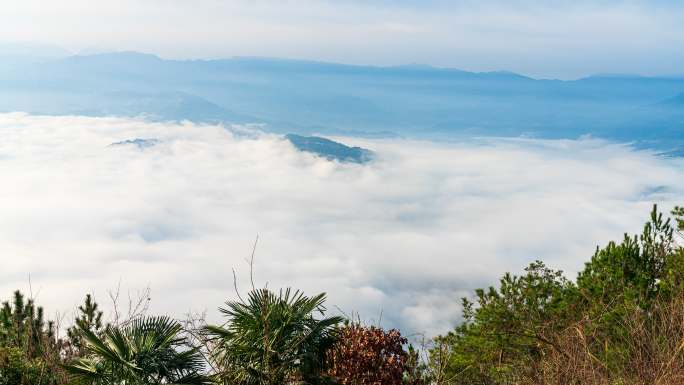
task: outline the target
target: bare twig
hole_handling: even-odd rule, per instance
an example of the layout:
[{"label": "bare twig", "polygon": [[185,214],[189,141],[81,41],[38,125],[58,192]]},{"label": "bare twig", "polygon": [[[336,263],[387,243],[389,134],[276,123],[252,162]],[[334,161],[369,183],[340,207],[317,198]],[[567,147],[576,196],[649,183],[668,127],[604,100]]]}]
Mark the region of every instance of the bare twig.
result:
[{"label": "bare twig", "polygon": [[237,283],[236,272],[234,268],[232,269],[233,277],[233,283],[235,292],[239,300],[244,303],[244,301],[241,296],[239,291]]},{"label": "bare twig", "polygon": [[183,322],[183,329],[187,336],[188,343],[191,347],[196,349],[202,356],[211,373],[218,373],[219,370],[215,361],[214,356],[215,347],[212,345],[212,341],[202,332],[203,328],[207,325],[206,318],[206,311],[199,313],[187,312],[186,318]]},{"label": "bare twig", "polygon": [[[108,294],[112,303],[112,309],[113,315],[112,324],[116,326],[123,326],[128,324],[134,320],[145,315],[149,309],[151,289],[149,285],[142,290],[137,292],[136,296],[134,298],[129,291],[127,309],[124,313],[120,307],[120,302],[119,304],[121,280],[119,282],[116,291],[108,291]],[[123,313],[126,314],[125,319],[122,320]]]},{"label": "bare twig", "polygon": [[254,261],[255,253],[259,238],[259,236],[257,233],[250,259],[249,263],[250,267],[250,280],[253,292],[254,290],[255,292],[254,275],[253,277],[254,267]]}]

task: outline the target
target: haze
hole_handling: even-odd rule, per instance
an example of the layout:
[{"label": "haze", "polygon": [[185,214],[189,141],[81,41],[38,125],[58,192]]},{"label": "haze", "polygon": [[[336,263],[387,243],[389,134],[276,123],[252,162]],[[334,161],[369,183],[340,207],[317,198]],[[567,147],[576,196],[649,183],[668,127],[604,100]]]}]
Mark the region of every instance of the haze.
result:
[{"label": "haze", "polygon": [[299,1],[135,0],[105,1],[66,0],[55,2],[27,0],[4,4],[0,20],[0,41],[12,50],[18,44],[40,44],[60,47],[71,53],[87,53],[132,50],[152,53],[168,58],[220,58],[236,56],[260,56],[293,58],[356,64],[391,65],[418,63],[476,71],[509,70],[537,77],[574,78],[597,73],[635,73],[647,75],[681,75],[684,62],[684,32],[680,26],[684,13],[684,5],[675,1],[569,1],[561,0],[541,2],[523,0],[503,1],[339,1],[305,0]]}]

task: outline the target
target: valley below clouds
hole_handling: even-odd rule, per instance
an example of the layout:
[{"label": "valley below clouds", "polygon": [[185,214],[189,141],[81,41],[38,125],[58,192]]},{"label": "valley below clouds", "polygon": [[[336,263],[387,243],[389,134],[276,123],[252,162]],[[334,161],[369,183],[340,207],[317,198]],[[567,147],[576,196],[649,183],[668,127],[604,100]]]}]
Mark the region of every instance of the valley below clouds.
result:
[{"label": "valley below clouds", "polygon": [[0,298],[8,298],[14,289],[30,289],[49,314],[57,312],[68,318],[89,291],[108,309],[107,292],[120,286],[124,293],[151,287],[151,313],[169,313],[182,319],[185,313],[207,311],[210,320],[218,321],[217,307],[235,297],[232,268],[236,271],[238,287],[245,292],[250,286],[248,259],[258,233],[254,271],[256,284],[275,288],[292,286],[311,294],[327,291],[329,308],[389,327],[401,327],[404,333],[445,333],[460,320],[460,297],[471,295],[473,288],[491,285],[506,271],[517,273],[537,258],[573,277],[598,246],[640,230],[654,202],[665,211],[684,202],[684,161],[596,139],[548,140],[484,138],[447,142],[434,142],[403,139],[331,138],[375,152],[373,161],[363,164],[333,162],[299,151],[279,135],[264,133],[253,127],[148,122],[141,119],[33,116],[21,113],[0,114]]}]

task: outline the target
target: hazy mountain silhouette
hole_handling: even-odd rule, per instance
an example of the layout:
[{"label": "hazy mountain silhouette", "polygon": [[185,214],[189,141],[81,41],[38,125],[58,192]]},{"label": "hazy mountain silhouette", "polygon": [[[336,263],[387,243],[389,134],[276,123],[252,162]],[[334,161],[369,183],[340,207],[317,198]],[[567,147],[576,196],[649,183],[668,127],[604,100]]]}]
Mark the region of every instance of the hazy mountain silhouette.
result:
[{"label": "hazy mountain silhouette", "polygon": [[671,98],[665,99],[662,103],[662,105],[667,106],[678,108],[684,108],[684,92],[681,93]]},{"label": "hazy mountain silhouette", "polygon": [[131,52],[61,58],[33,63],[0,73],[0,110],[50,114],[68,114],[146,116],[154,119],[206,121],[210,122],[265,123],[268,130],[279,132],[373,135],[377,133],[428,138],[482,135],[554,138],[575,138],[586,134],[618,140],[669,143],[684,140],[681,101],[684,90],[684,78],[644,77],[629,75],[597,75],[573,81],[535,79],[506,71],[478,73],[420,65],[388,67],[358,66],[306,61],[260,58],[236,58],[220,60],[167,60],[151,55]]},{"label": "hazy mountain silhouette", "polygon": [[288,134],[284,137],[291,142],[295,147],[301,151],[309,152],[330,160],[336,160],[342,162],[361,163],[365,163],[372,160],[373,155],[372,151],[359,147],[351,147],[329,139],[315,136],[304,136],[293,134]]},{"label": "hazy mountain silhouette", "polygon": [[160,142],[158,139],[148,139],[137,138],[133,139],[129,139],[109,144],[110,147],[130,146],[134,146],[141,150],[152,147],[156,145]]}]

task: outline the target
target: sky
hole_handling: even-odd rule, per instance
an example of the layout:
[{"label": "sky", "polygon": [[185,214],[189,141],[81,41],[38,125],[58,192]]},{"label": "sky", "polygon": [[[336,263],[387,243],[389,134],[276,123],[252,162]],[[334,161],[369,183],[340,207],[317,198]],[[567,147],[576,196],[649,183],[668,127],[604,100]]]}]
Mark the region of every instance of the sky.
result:
[{"label": "sky", "polygon": [[0,44],[53,44],[74,53],[132,50],[156,54],[169,58],[219,58],[237,56],[264,56],[376,65],[425,64],[476,71],[507,70],[538,77],[570,79],[597,73],[624,73],[650,75],[681,75],[684,62],[684,2],[662,0],[544,1],[520,0],[449,1],[433,0],[422,1],[284,0],[65,0],[59,1],[26,0],[5,3],[0,18]]},{"label": "sky", "polygon": [[[365,165],[331,162],[296,150],[283,138],[247,127],[148,122],[127,118],[55,117],[0,113],[0,174],[4,180],[0,192],[0,298],[8,299],[15,288],[32,294],[50,317],[68,325],[87,291],[94,294],[109,318],[112,307],[107,293],[120,287],[122,299],[150,287],[150,313],[183,318],[187,312],[206,312],[209,322],[220,322],[217,308],[235,296],[232,272],[235,268],[238,288],[244,293],[250,288],[248,263],[256,236],[255,284],[275,288],[292,286],[309,294],[328,292],[328,308],[388,327],[400,327],[405,335],[424,333],[430,336],[450,330],[460,320],[460,297],[472,295],[474,288],[492,285],[506,271],[517,273],[537,258],[573,277],[598,246],[622,238],[623,232],[639,233],[654,201],[667,211],[684,199],[684,158],[671,159],[597,140],[480,139],[441,143],[394,139],[335,138],[373,150],[377,159]],[[143,150],[131,145],[109,146],[113,143],[135,138],[158,139],[160,143]]]}]

